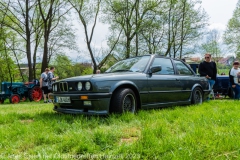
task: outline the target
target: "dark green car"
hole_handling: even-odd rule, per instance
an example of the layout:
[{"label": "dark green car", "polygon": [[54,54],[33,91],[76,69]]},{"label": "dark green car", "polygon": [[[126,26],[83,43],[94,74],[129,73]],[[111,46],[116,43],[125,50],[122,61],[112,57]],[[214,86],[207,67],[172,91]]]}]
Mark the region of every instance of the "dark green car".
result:
[{"label": "dark green car", "polygon": [[51,96],[54,102],[54,110],[58,112],[67,113],[96,114],[107,114],[112,113],[135,112],[140,109],[146,109],[163,107],[176,105],[193,104],[201,104],[210,92],[209,84],[206,78],[197,76],[189,66],[180,60],[154,55],[146,55],[127,59],[120,61],[108,69],[106,73],[75,77],[64,79],[53,84],[53,93]]}]

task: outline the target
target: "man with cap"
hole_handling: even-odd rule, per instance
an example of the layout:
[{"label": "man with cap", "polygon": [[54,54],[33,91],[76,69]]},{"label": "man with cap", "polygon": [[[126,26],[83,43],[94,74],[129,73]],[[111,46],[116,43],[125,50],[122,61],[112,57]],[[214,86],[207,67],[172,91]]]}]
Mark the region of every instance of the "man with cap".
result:
[{"label": "man with cap", "polygon": [[240,70],[239,65],[240,63],[238,61],[234,61],[233,63],[233,67],[232,68],[229,72],[229,76],[231,87],[233,88],[234,94],[234,99],[238,99],[239,101],[240,97]]}]

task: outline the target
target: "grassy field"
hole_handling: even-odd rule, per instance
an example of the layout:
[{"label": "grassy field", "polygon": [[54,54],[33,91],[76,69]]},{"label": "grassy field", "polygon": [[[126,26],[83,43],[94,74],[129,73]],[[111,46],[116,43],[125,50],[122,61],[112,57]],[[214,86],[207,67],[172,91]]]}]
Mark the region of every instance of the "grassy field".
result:
[{"label": "grassy field", "polygon": [[144,159],[148,160],[153,159],[190,159],[240,159],[240,120],[239,101],[227,100],[214,100],[201,105],[166,108],[157,110],[150,110],[140,111],[136,114],[111,115],[106,117],[59,114],[52,111],[52,104],[48,104],[32,102],[23,102],[14,105],[10,104],[2,104],[0,107],[0,159]]}]

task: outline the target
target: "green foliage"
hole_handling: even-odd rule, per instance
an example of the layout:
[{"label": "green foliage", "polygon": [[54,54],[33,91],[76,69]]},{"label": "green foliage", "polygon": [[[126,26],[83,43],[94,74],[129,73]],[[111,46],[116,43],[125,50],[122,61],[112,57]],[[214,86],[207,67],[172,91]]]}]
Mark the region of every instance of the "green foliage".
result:
[{"label": "green foliage", "polygon": [[[55,60],[53,62],[53,66],[56,68],[55,73],[57,75],[62,79],[63,78],[72,77],[74,75],[71,69],[72,67],[72,63],[70,59],[70,58],[63,54],[58,54],[57,56],[56,54]],[[50,65],[49,68],[51,67]]]},{"label": "green foliage", "polygon": [[217,100],[206,102],[201,105],[177,107],[172,107],[156,110],[140,111],[136,114],[109,115],[108,117],[96,116],[88,116],[64,114],[58,114],[52,111],[52,104],[45,104],[42,102],[26,102],[13,105],[11,104],[2,104],[0,112],[0,127],[0,147],[1,159],[13,159],[13,155],[19,159],[75,159],[73,157],[80,159],[227,159],[238,159],[240,155],[240,145],[239,140],[240,136],[239,123],[239,102],[227,99],[225,100]]},{"label": "green foliage", "polygon": [[203,32],[203,28],[207,25],[208,18],[206,13],[200,6],[200,1],[177,0],[159,1],[161,0],[147,1],[124,1],[126,0],[116,1],[106,0],[106,4],[104,7],[104,23],[110,24],[110,30],[111,34],[108,38],[108,45],[111,46],[118,38],[118,34],[121,33],[119,40],[113,52],[116,55],[121,58],[128,58],[128,57],[146,54],[157,54],[179,58],[186,54],[193,53],[195,49],[195,45],[197,45]]},{"label": "green foliage", "polygon": [[203,45],[202,43],[202,49],[204,54],[207,53],[213,54],[211,55],[214,57],[220,57],[221,55],[221,51],[222,53],[220,46],[218,31],[216,30],[212,30],[211,32],[210,30],[209,36],[208,36],[206,41]]},{"label": "green foliage", "polygon": [[240,27],[240,2],[239,0],[233,13],[233,14],[232,18],[228,21],[227,29],[225,31],[223,37],[225,43],[229,46],[229,50],[235,52],[236,55],[239,59],[240,57],[240,42],[239,44],[240,35],[239,31]]},{"label": "green foliage", "polygon": [[[79,64],[73,63],[69,57],[63,54],[57,54],[55,59],[52,63],[52,65],[56,68],[55,73],[55,75],[59,76],[61,80],[62,79],[70,77],[84,75],[88,74],[92,74],[93,71],[92,70],[91,65],[87,64]],[[51,67],[50,65],[49,67]]]},{"label": "green foliage", "polygon": [[93,73],[93,69],[90,67],[86,67],[88,68],[84,68],[81,75],[88,75]]},{"label": "green foliage", "polygon": [[0,52],[0,82],[5,81],[11,81],[11,77],[13,81],[19,81],[21,78],[17,69],[15,68],[17,67],[14,63],[14,62],[10,56],[9,55],[7,51],[6,53]]}]

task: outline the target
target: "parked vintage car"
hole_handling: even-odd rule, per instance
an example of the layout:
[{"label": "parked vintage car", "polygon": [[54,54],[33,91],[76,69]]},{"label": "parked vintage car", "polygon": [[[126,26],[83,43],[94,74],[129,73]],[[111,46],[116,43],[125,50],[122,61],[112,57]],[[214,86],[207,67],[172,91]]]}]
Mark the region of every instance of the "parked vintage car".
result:
[{"label": "parked vintage car", "polygon": [[181,60],[158,56],[159,55],[146,55],[127,59],[120,61],[111,67],[103,74],[98,74],[74,77],[61,80],[53,84],[53,92],[51,95],[54,103],[54,111],[65,113],[99,114],[134,112],[139,109],[146,109],[163,107],[176,105],[193,104],[201,104],[210,92],[209,84],[206,78],[197,76],[191,68],[183,62]]}]

